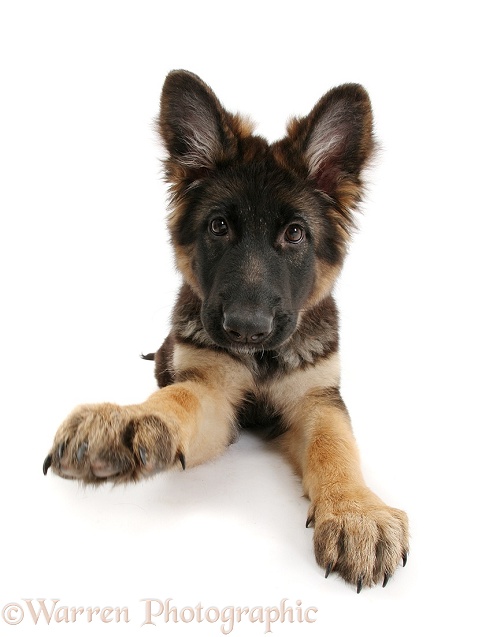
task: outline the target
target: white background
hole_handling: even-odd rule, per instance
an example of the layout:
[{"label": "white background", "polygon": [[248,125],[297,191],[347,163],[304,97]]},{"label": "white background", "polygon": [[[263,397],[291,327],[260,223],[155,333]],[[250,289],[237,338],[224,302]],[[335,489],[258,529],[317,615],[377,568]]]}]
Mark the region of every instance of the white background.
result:
[{"label": "white background", "polygon": [[[60,598],[59,606],[128,606],[131,623],[90,623],[34,625],[28,615],[13,629],[0,618],[1,634],[123,634],[217,635],[221,625],[169,623],[143,627],[143,598],[172,598],[175,606],[277,606],[282,598],[318,608],[315,624],[274,624],[272,634],[404,635],[481,634],[480,597],[480,323],[480,35],[475,2],[265,2],[21,1],[0,3],[0,57],[1,475],[0,607],[27,598]],[[406,509],[411,519],[411,551],[406,569],[400,568],[387,587],[364,590],[359,596],[335,575],[325,580],[312,555],[312,531],[304,528],[307,509],[299,484],[282,458],[257,440],[246,435],[220,459],[196,470],[166,474],[134,487],[90,490],[40,471],[57,426],[76,403],[111,400],[126,403],[143,400],[155,387],[151,363],[139,360],[138,353],[156,350],[168,331],[168,318],[178,285],[165,228],[165,187],[159,174],[161,150],[152,128],[163,79],[171,68],[188,68],[208,82],[228,109],[251,114],[269,140],[281,137],[288,115],[306,114],[328,88],[347,81],[362,82],[371,95],[382,152],[370,178],[371,184],[359,230],[336,292],[342,315],[343,393],[353,419],[367,481],[391,505]],[[244,620],[233,635],[263,635],[266,626]]]}]

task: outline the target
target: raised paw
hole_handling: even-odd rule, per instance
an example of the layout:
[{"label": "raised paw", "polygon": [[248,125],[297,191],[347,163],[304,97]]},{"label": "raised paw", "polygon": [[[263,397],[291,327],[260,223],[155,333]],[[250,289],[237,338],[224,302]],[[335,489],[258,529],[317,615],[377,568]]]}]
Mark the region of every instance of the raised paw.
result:
[{"label": "raised paw", "polygon": [[133,481],[146,477],[174,465],[178,460],[185,469],[185,461],[182,450],[178,449],[169,429],[158,415],[142,413],[137,407],[122,407],[108,403],[96,405],[87,405],[77,408],[66,420],[57,431],[52,448],[45,460],[43,467],[44,475],[51,466],[53,472],[64,478],[81,480],[85,483],[98,483],[106,481],[120,482]]},{"label": "raised paw", "polygon": [[307,527],[314,523],[314,549],[317,562],[325,571],[325,578],[332,572],[338,572],[347,582],[356,586],[358,594],[364,586],[368,587],[381,583],[385,587],[401,561],[405,567],[409,550],[408,537],[408,519],[403,511],[386,506],[377,499],[376,503],[345,502],[336,512],[324,513],[322,505],[312,508],[308,516]]}]

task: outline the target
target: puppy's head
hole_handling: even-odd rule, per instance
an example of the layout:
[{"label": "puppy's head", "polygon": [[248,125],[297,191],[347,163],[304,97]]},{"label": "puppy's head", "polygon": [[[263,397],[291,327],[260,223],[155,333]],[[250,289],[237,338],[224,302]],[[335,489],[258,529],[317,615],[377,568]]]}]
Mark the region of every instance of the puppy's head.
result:
[{"label": "puppy's head", "polygon": [[342,264],[353,223],[352,211],[360,200],[362,192],[361,172],[373,153],[372,119],[369,98],[361,85],[347,84],[331,90],[317,103],[308,116],[289,122],[286,138],[270,145],[262,138],[254,135],[250,122],[225,110],[209,87],[197,76],[186,71],[173,71],[168,75],[163,88],[158,127],[167,152],[165,163],[166,177],[170,185],[172,211],[169,224],[178,267],[187,282],[202,301],[201,317],[205,330],[217,345],[237,349],[275,349],[288,339],[297,327],[302,312],[321,302],[331,291]]}]

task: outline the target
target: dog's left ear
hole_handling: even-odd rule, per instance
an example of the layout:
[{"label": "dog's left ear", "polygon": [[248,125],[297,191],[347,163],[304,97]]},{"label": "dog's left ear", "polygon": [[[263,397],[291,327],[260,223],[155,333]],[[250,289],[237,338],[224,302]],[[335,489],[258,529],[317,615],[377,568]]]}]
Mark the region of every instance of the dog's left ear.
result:
[{"label": "dog's left ear", "polygon": [[375,145],[372,128],[372,113],[369,97],[364,88],[357,84],[346,84],[331,90],[317,103],[308,116],[301,119],[293,119],[288,126],[288,137],[284,139],[289,143],[291,153],[295,151],[298,161],[301,155],[308,178],[317,188],[325,193],[345,208],[352,208],[359,202],[362,192],[361,172],[373,155]]}]

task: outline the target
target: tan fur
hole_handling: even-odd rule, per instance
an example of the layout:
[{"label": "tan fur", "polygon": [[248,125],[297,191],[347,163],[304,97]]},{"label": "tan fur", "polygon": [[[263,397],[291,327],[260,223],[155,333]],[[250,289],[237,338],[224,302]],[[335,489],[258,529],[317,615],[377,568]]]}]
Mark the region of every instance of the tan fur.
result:
[{"label": "tan fur", "polygon": [[[158,390],[143,403],[123,407],[109,403],[81,406],[70,415],[59,429],[54,441],[54,450],[69,445],[69,452],[59,458],[54,452],[52,466],[55,472],[64,477],[74,477],[89,482],[111,477],[118,481],[146,476],[173,465],[182,453],[187,466],[194,466],[213,458],[222,453],[234,436],[235,410],[245,392],[253,389],[253,379],[245,366],[234,362],[227,354],[198,349],[187,345],[177,345],[174,354],[174,362],[180,374],[191,375],[197,379],[176,383]],[[132,451],[125,446],[124,435],[130,423],[134,423]],[[77,459],[76,452],[88,439],[88,450],[81,463]],[[140,447],[145,449],[149,460],[147,464],[139,463]],[[119,476],[115,464],[119,464],[123,470]]]},{"label": "tan fur", "polygon": [[175,260],[177,268],[184,278],[198,295],[202,299],[202,291],[199,285],[192,269],[192,256],[186,248],[178,246],[174,246],[175,256]]},{"label": "tan fur", "polygon": [[319,564],[329,572],[335,567],[346,580],[354,584],[368,586],[379,583],[392,575],[400,560],[408,553],[408,520],[404,512],[387,506],[371,491],[366,487],[361,471],[358,450],[352,433],[348,414],[337,391],[309,388],[292,412],[293,424],[279,443],[302,478],[304,490],[311,502],[308,519],[315,528],[315,555]]},{"label": "tan fur", "polygon": [[306,303],[305,309],[309,309],[315,306],[332,291],[336,280],[340,272],[342,266],[334,266],[330,268],[325,265],[327,264],[316,263],[316,274],[313,289]]},{"label": "tan fur", "polygon": [[323,359],[315,365],[301,370],[299,369],[281,377],[274,382],[268,383],[270,398],[275,406],[284,414],[290,427],[296,426],[297,415],[300,404],[309,390],[313,388],[319,389],[338,387],[340,379],[340,366],[339,353],[335,352],[329,356]]},{"label": "tan fur", "polygon": [[247,138],[253,134],[255,128],[254,124],[249,117],[237,113],[232,116],[232,125],[237,135],[241,138]]}]

